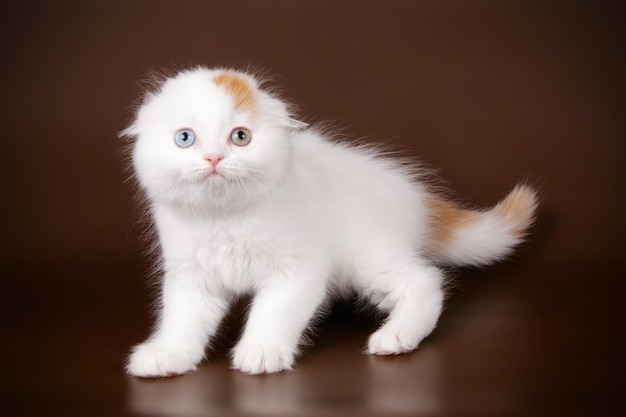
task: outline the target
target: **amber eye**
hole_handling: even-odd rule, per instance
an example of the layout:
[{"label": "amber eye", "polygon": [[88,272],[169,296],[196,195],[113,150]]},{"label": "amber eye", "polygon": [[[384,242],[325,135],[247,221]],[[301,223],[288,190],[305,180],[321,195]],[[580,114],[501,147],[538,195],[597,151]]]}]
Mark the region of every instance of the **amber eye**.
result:
[{"label": "amber eye", "polygon": [[175,142],[179,147],[184,148],[190,147],[195,141],[195,135],[193,131],[189,129],[182,129],[175,133]]},{"label": "amber eye", "polygon": [[249,144],[251,140],[251,135],[250,131],[244,128],[236,128],[231,132],[230,139],[232,143],[238,146],[245,146]]}]

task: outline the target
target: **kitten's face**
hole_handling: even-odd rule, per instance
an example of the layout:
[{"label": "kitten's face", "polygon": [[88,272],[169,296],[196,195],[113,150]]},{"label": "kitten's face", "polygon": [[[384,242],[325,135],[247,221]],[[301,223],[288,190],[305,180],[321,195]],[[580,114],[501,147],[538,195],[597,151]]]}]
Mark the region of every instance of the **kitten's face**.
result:
[{"label": "kitten's face", "polygon": [[256,81],[245,74],[199,69],[182,73],[166,81],[159,92],[149,97],[139,111],[136,122],[126,132],[137,137],[133,155],[134,166],[140,182],[153,200],[177,203],[190,208],[227,210],[251,204],[261,198],[268,198],[268,194],[286,173],[291,150],[286,126],[290,120],[285,107],[281,102],[258,89]]}]

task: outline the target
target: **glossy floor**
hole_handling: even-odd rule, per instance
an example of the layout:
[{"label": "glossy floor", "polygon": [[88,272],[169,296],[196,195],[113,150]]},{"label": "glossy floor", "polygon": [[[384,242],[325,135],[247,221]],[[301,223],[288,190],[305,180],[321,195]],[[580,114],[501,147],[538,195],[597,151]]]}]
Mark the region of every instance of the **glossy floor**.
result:
[{"label": "glossy floor", "polygon": [[[16,279],[2,289],[3,376],[2,381],[3,408],[13,415],[265,415],[277,416],[322,415],[352,416],[393,415],[617,415],[623,409],[624,343],[616,323],[620,323],[620,294],[624,289],[614,269],[576,268],[508,264],[486,270],[461,273],[456,282],[466,289],[453,291],[437,331],[414,353],[395,357],[373,357],[361,353],[367,334],[377,323],[370,315],[352,313],[349,303],[337,305],[333,314],[320,324],[293,372],[264,376],[248,376],[229,369],[227,351],[235,340],[239,319],[231,319],[218,346],[196,373],[170,379],[142,380],[123,375],[123,360],[130,346],[141,339],[150,328],[142,276],[135,268],[76,268],[72,270],[43,269],[11,272]],[[588,287],[593,277],[603,276],[605,296],[597,297]]]}]

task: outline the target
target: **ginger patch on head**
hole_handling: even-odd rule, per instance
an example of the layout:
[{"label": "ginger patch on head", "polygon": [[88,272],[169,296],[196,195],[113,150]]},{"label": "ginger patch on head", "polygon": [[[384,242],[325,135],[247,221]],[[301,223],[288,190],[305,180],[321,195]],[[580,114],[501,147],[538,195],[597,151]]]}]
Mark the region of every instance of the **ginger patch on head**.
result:
[{"label": "ginger patch on head", "polygon": [[241,75],[235,72],[229,71],[225,71],[214,76],[213,81],[217,86],[223,88],[234,100],[236,109],[254,114],[256,105],[256,95],[253,86]]}]

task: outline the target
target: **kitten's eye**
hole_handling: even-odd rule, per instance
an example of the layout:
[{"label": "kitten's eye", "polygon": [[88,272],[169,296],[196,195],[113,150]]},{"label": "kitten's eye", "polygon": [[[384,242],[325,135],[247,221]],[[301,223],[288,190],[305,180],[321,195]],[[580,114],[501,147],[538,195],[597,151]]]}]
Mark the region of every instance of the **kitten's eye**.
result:
[{"label": "kitten's eye", "polygon": [[175,142],[179,147],[184,148],[189,147],[194,144],[195,140],[195,134],[192,130],[188,129],[182,129],[176,132],[175,138]]},{"label": "kitten's eye", "polygon": [[237,128],[232,131],[230,138],[232,143],[238,146],[244,146],[249,144],[251,140],[251,135],[250,131],[244,128]]}]

